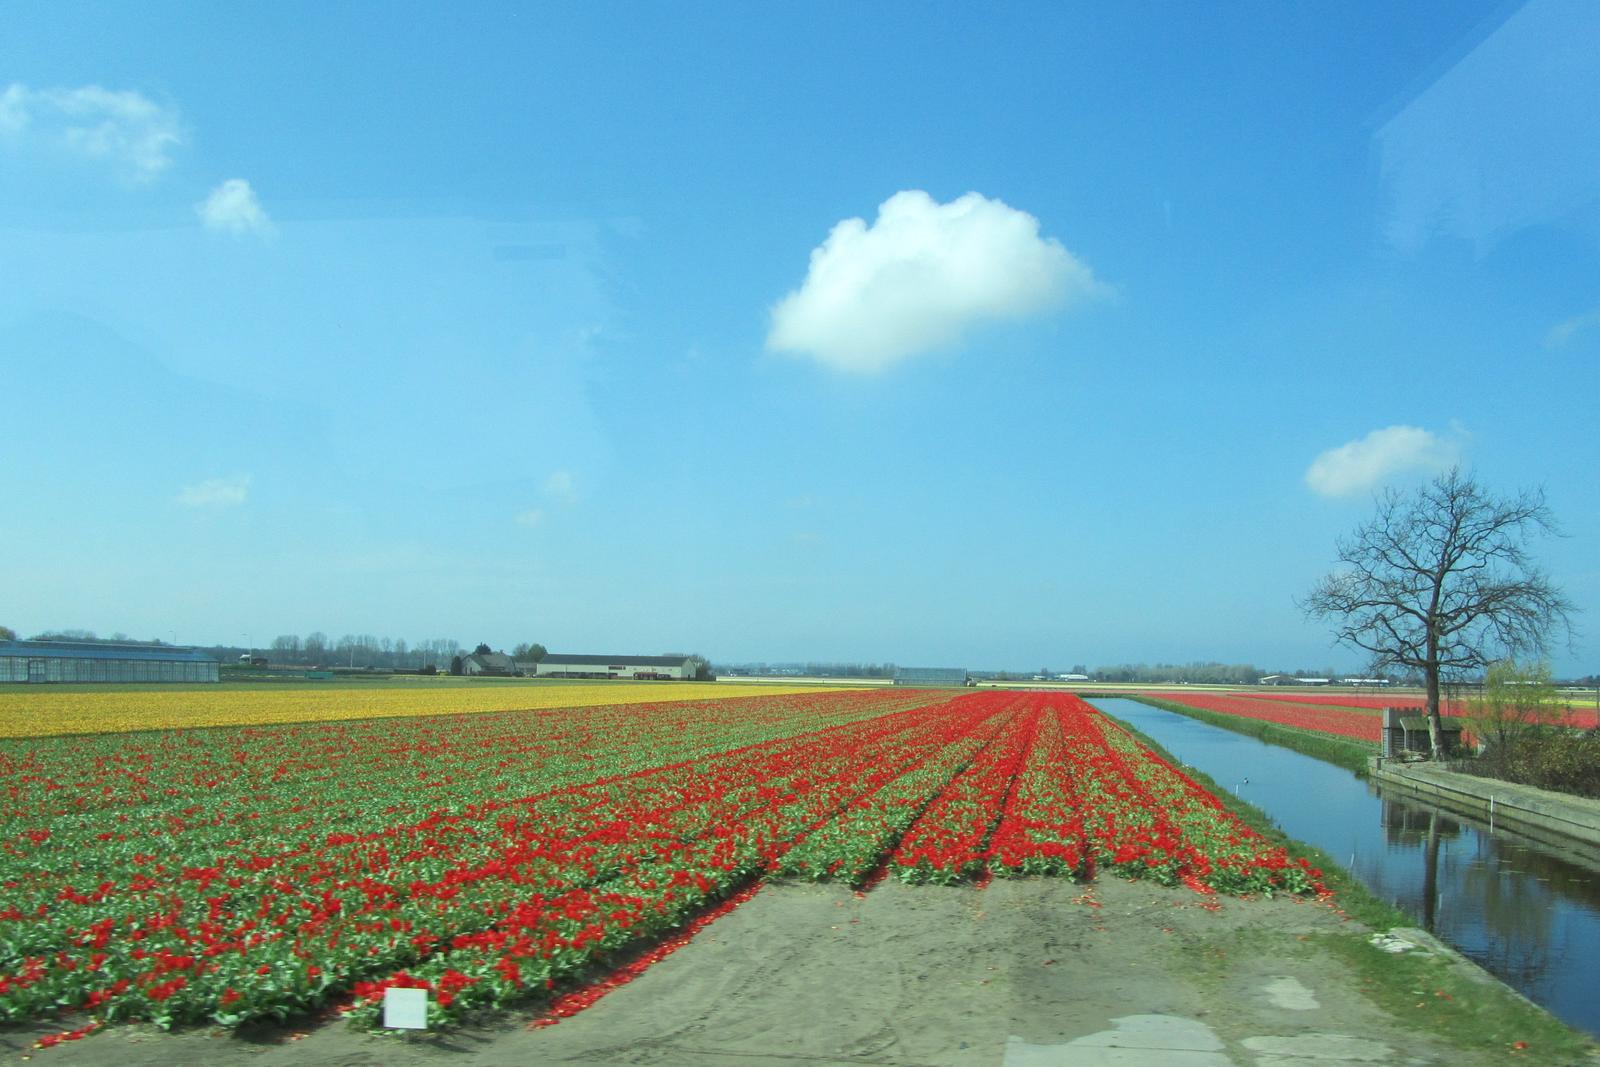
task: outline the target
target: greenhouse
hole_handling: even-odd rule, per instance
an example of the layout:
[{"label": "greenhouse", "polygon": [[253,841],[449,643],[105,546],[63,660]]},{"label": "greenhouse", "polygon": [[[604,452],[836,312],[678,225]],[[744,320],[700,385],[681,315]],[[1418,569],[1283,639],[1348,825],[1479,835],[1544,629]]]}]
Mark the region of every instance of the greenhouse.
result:
[{"label": "greenhouse", "polygon": [[126,642],[76,641],[0,641],[0,683],[197,682],[219,682],[219,664],[212,656],[194,648]]},{"label": "greenhouse", "polygon": [[968,684],[968,672],[963,668],[919,667],[896,667],[893,683],[897,686],[929,687],[964,686]]}]

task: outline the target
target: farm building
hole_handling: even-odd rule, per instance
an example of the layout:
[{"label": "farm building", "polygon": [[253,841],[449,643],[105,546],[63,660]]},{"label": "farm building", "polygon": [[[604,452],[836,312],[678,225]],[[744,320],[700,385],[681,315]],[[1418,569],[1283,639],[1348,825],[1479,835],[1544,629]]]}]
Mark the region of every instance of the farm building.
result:
[{"label": "farm building", "polygon": [[694,677],[695,669],[688,656],[622,656],[591,654],[548,654],[537,663],[537,677],[573,678],[612,678],[689,679]]},{"label": "farm building", "polygon": [[219,663],[215,658],[197,649],[165,645],[125,642],[24,641],[0,641],[0,682],[44,683],[91,682],[218,682]]},{"label": "farm building", "polygon": [[476,653],[462,657],[462,674],[474,676],[511,676],[517,673],[513,660],[508,654],[492,653]]},{"label": "farm building", "polygon": [[968,672],[963,668],[911,667],[896,667],[894,677],[894,686],[926,687],[965,686],[968,682]]}]

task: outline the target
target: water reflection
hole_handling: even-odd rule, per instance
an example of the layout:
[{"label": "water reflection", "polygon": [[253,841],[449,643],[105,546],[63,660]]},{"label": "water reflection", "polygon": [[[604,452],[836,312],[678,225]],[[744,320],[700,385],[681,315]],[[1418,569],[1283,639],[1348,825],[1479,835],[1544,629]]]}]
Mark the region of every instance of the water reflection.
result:
[{"label": "water reflection", "polygon": [[1383,795],[1382,791],[1376,791],[1382,803],[1382,823],[1388,844],[1415,847],[1430,837],[1459,838],[1462,833],[1462,825],[1449,815],[1442,814],[1438,808],[1423,808]]},{"label": "water reflection", "polygon": [[[1520,987],[1532,984],[1549,967],[1556,893],[1531,868],[1539,868],[1571,878],[1570,864],[1488,833],[1486,827],[1471,827],[1441,809],[1390,796],[1377,789],[1386,839],[1391,848],[1418,854],[1420,859],[1420,889],[1412,913],[1420,916],[1422,927],[1451,942],[1474,936],[1473,926],[1481,926],[1481,963]],[[1448,907],[1444,907],[1442,884],[1455,890]]]},{"label": "water reflection", "polygon": [[1095,699],[1092,703],[1136,726],[1179,758],[1266,811],[1288,835],[1315,845],[1343,863],[1380,898],[1391,901],[1415,921],[1575,1027],[1600,1035],[1600,1001],[1587,988],[1600,945],[1600,857],[1535,841],[1508,830],[1422,802],[1410,795],[1366,783],[1341,768],[1165,711],[1122,699]]},{"label": "water reflection", "polygon": [[1438,871],[1441,840],[1460,838],[1463,829],[1457,821],[1432,808],[1422,808],[1380,795],[1384,839],[1391,850],[1420,850],[1423,857],[1420,893],[1414,910],[1420,912],[1423,927],[1431,932],[1437,932],[1437,914],[1439,898]]}]

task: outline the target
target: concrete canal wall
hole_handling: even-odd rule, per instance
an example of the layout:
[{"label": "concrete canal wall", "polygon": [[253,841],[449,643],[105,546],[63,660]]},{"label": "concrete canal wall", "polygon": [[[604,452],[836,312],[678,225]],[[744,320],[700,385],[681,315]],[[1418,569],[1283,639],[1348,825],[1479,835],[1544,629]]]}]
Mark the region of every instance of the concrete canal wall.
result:
[{"label": "concrete canal wall", "polygon": [[1449,771],[1426,763],[1407,763],[1375,756],[1369,762],[1370,780],[1387,787],[1397,787],[1417,796],[1542,837],[1554,836],[1600,849],[1600,800],[1570,796],[1532,787]]}]

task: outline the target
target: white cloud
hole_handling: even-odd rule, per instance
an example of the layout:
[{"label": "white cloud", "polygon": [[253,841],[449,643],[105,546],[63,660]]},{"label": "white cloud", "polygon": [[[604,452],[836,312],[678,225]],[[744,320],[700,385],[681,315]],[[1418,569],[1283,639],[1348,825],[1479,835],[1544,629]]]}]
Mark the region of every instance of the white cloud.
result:
[{"label": "white cloud", "polygon": [[109,163],[126,176],[143,182],[155,178],[171,164],[170,150],[183,142],[181,126],[176,110],[160,105],[135,91],[111,91],[95,85],[66,89],[34,89],[14,82],[0,93],[0,144],[16,148],[43,148]]},{"label": "white cloud", "polygon": [[30,91],[18,83],[13,83],[0,93],[0,134],[14,136],[22,132],[28,124]]},{"label": "white cloud", "polygon": [[575,480],[572,474],[566,471],[556,471],[547,478],[545,484],[545,490],[549,495],[565,502],[571,502],[576,496]]},{"label": "white cloud", "polygon": [[1550,328],[1545,337],[1545,347],[1553,349],[1562,348],[1570,342],[1574,336],[1600,325],[1600,307],[1587,313],[1579,315],[1564,321]]},{"label": "white cloud", "polygon": [[273,231],[272,224],[248,181],[236,178],[224,181],[212,191],[206,199],[194,207],[206,228],[237,234],[255,234],[269,237]]},{"label": "white cloud", "polygon": [[544,516],[543,510],[537,509],[527,509],[517,514],[513,519],[517,524],[529,527],[535,527],[542,523]]},{"label": "white cloud", "polygon": [[774,307],[767,348],[807,356],[840,370],[869,373],[883,370],[904,359],[955,344],[970,326],[988,320],[1022,318],[1109,292],[1084,265],[1053,238],[1041,238],[1037,218],[974,192],[941,205],[923,191],[899,191],[880,206],[877,220],[870,227],[861,217],[839,221],[823,244],[812,251],[806,280]]},{"label": "white cloud", "polygon": [[187,507],[200,508],[217,508],[238,506],[247,502],[250,475],[236,475],[229,477],[206,480],[183,488],[176,498],[177,502]]},{"label": "white cloud", "polygon": [[1346,496],[1371,490],[1394,476],[1410,473],[1435,473],[1445,470],[1459,461],[1461,449],[1457,441],[1446,439],[1424,429],[1404,425],[1375,430],[1362,438],[1323,452],[1312,462],[1305,475],[1305,481],[1312,490],[1324,496]]}]

